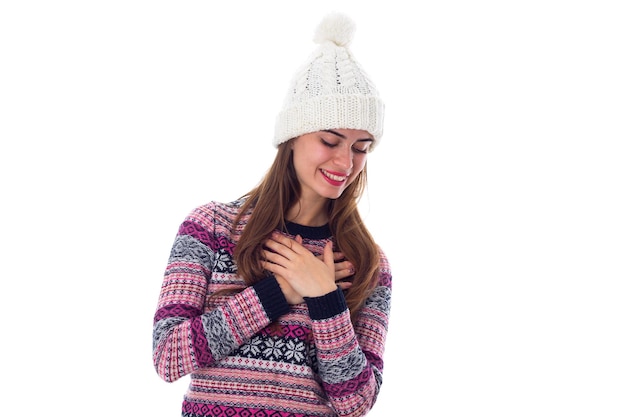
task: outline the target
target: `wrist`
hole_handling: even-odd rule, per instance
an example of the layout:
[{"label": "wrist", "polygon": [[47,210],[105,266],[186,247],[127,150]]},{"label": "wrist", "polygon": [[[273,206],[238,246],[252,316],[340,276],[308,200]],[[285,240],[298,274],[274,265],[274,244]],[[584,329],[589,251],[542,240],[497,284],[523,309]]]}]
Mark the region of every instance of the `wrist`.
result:
[{"label": "wrist", "polygon": [[343,293],[339,287],[335,287],[335,290],[321,296],[315,297],[303,297],[307,305],[311,319],[318,320],[329,318],[339,314],[347,310],[347,305]]}]

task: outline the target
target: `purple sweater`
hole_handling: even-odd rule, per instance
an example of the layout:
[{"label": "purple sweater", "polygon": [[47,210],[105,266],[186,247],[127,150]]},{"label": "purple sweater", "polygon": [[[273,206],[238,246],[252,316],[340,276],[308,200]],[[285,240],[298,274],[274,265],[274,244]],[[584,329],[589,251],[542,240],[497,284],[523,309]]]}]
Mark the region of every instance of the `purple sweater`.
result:
[{"label": "purple sweater", "polygon": [[[170,383],[190,373],[190,383],[182,405],[182,416],[270,416],[274,417],[339,416],[364,416],[374,404],[382,382],[383,356],[389,316],[391,292],[391,272],[386,258],[381,251],[378,285],[353,324],[341,289],[321,297],[307,298],[304,304],[289,306],[275,278],[270,276],[251,286],[246,286],[237,272],[233,257],[233,250],[249,216],[248,212],[234,231],[232,225],[243,201],[239,200],[228,204],[213,202],[197,208],[189,214],[179,228],[166,269],[154,319],[153,336],[153,360],[158,375]],[[304,246],[316,254],[321,254],[326,242],[332,238],[328,227],[307,227],[291,223],[283,234],[292,237],[301,234]],[[208,299],[211,294],[226,288],[242,290],[238,293]]]}]

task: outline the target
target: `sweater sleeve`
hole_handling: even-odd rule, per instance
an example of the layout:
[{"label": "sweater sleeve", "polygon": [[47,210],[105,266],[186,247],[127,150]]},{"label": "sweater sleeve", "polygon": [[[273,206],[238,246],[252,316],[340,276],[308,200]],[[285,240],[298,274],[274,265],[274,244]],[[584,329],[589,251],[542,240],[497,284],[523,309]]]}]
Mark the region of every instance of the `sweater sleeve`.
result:
[{"label": "sweater sleeve", "polygon": [[256,333],[290,309],[275,278],[270,276],[230,297],[220,304],[205,311],[205,305],[211,276],[214,270],[231,268],[231,272],[235,271],[231,260],[233,245],[229,240],[216,234],[214,224],[214,209],[207,205],[192,212],[181,225],[174,242],[165,272],[153,325],[153,361],[157,374],[167,382],[172,382],[202,367],[209,367],[245,343]]},{"label": "sweater sleeve", "polygon": [[343,294],[340,289],[324,296],[305,299],[309,310],[317,353],[319,373],[323,386],[334,409],[339,416],[357,417],[366,415],[375,403],[382,383],[383,357],[389,319],[391,296],[391,273],[387,259],[381,251],[378,286],[368,298],[353,326]]}]

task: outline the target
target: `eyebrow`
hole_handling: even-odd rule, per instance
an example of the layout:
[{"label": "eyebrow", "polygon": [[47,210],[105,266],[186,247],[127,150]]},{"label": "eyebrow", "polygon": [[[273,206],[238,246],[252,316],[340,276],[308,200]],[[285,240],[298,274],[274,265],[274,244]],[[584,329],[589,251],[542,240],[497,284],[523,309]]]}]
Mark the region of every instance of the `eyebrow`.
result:
[{"label": "eyebrow", "polygon": [[[336,131],[332,130],[324,130],[322,131],[327,132],[335,135],[343,139],[344,139],[348,138],[344,135]],[[362,139],[357,139],[358,142],[373,142],[373,138],[364,138]]]}]

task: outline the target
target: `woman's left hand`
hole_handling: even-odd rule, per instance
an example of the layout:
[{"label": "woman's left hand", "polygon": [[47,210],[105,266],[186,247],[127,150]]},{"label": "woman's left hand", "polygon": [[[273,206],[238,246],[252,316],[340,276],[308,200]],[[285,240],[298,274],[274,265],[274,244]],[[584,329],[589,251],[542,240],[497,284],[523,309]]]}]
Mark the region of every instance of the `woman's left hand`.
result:
[{"label": "woman's left hand", "polygon": [[[335,263],[332,248],[332,242],[328,242],[320,259],[302,245],[302,238],[298,235],[295,240],[276,232],[265,243],[263,267],[269,271],[284,278],[295,291],[303,297],[316,297],[325,295],[335,290],[338,285],[335,281]],[[350,283],[341,283],[339,288],[347,288]]]}]

